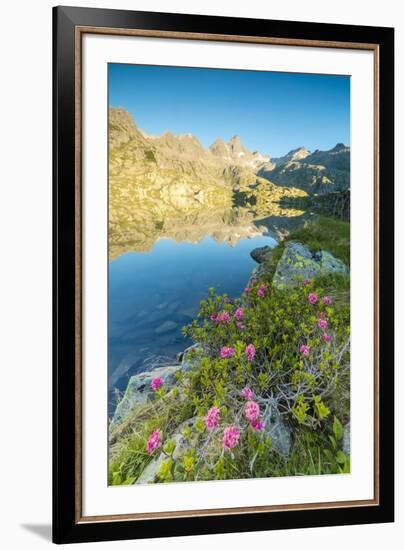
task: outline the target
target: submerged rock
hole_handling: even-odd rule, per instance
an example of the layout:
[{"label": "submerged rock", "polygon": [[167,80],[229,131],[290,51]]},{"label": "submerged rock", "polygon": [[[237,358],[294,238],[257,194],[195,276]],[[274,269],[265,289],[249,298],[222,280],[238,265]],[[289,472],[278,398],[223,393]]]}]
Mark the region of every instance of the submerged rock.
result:
[{"label": "submerged rock", "polygon": [[154,393],[151,387],[152,378],[159,377],[163,379],[165,389],[170,389],[175,383],[175,374],[181,367],[181,365],[168,366],[158,367],[150,371],[140,373],[131,377],[127,386],[124,396],[117,406],[111,424],[116,425],[125,420],[135,406],[142,404],[152,399]]},{"label": "submerged rock", "polygon": [[273,284],[277,287],[288,286],[292,286],[305,279],[311,279],[331,273],[349,275],[349,269],[342,261],[336,258],[328,251],[320,251],[313,253],[304,244],[292,241],[287,243],[281,258],[278,263],[273,279]]},{"label": "submerged rock", "polygon": [[174,321],[170,320],[167,320],[159,326],[155,331],[158,334],[162,334],[173,331],[174,330],[178,327],[178,323]]}]

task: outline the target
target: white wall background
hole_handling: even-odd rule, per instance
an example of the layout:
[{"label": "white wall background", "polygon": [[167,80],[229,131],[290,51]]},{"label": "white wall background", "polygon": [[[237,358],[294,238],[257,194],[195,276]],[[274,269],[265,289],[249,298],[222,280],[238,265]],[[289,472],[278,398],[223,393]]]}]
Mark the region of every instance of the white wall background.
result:
[{"label": "white wall background", "polygon": [[[0,105],[1,175],[0,226],[2,260],[0,272],[0,388],[1,431],[0,472],[0,544],[8,550],[42,548],[50,544],[51,498],[51,69],[51,0],[21,1],[2,4]],[[206,0],[194,2],[188,0],[84,1],[78,5],[116,8],[338,23],[390,26],[396,26],[396,99],[404,94],[402,63],[404,35],[404,20],[397,0],[370,0],[358,2],[343,0],[337,2],[286,0],[282,2]],[[136,542],[137,549],[213,548],[253,546],[304,550],[318,547],[330,550],[354,547],[359,544],[367,550],[402,547],[404,536],[404,478],[397,467],[397,511],[396,524],[298,530],[141,541]],[[397,466],[404,460],[404,438],[398,433],[404,418],[404,404],[399,402],[403,380],[399,367],[404,355],[399,349],[396,363],[397,429]],[[396,182],[404,173],[398,162],[403,140],[404,122],[401,106],[396,104]],[[92,548],[133,548],[133,542],[96,543]],[[404,209],[403,194],[397,185],[396,217]],[[398,263],[397,280],[404,278],[404,258],[402,253]],[[404,308],[403,294],[397,286],[397,311]],[[402,321],[398,318],[397,341],[404,336]],[[402,219],[397,222],[400,243],[404,225]],[[65,1],[71,6],[78,3]]]}]

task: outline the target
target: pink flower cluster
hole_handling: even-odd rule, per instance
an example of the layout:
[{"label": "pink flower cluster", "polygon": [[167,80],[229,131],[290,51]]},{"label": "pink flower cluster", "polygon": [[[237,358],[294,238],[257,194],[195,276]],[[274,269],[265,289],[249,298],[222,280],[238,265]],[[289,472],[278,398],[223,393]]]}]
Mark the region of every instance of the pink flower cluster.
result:
[{"label": "pink flower cluster", "polygon": [[304,280],[304,285],[307,286],[311,285],[311,281],[312,283],[311,279],[308,279],[308,278]]},{"label": "pink flower cluster", "polygon": [[222,359],[229,358],[233,357],[235,354],[235,349],[231,347],[224,346],[221,348],[220,355],[220,356]]},{"label": "pink flower cluster", "polygon": [[220,420],[220,409],[216,407],[211,407],[208,412],[207,417],[206,415],[205,422],[206,428],[210,431],[211,431],[216,428],[219,424]]},{"label": "pink flower cluster", "polygon": [[313,305],[317,303],[318,299],[318,297],[316,293],[309,293],[308,298],[309,303]]},{"label": "pink flower cluster", "polygon": [[265,296],[268,285],[266,284],[261,284],[257,291],[257,296],[262,298],[263,297]]},{"label": "pink flower cluster", "polygon": [[248,387],[246,387],[241,391],[241,395],[246,399],[249,400],[253,400],[255,396],[254,392]]},{"label": "pink flower cluster", "polygon": [[[320,329],[324,331],[328,328],[328,324],[325,313],[321,311],[317,324]],[[327,343],[331,341],[331,336],[325,332],[322,336],[323,341]],[[329,303],[333,302],[332,301],[330,297],[323,297],[327,298],[331,301]],[[324,299],[323,300],[324,303]]]},{"label": "pink flower cluster", "polygon": [[231,321],[231,317],[229,313],[230,312],[225,311],[217,313],[213,313],[210,318],[214,322],[218,324],[226,324],[230,322]]},{"label": "pink flower cluster", "polygon": [[157,429],[151,433],[148,439],[147,446],[147,450],[148,454],[152,454],[154,450],[155,450],[161,447],[162,446],[161,431]]},{"label": "pink flower cluster", "polygon": [[252,421],[251,422],[250,424],[253,429],[259,431],[263,431],[265,426],[265,422],[261,420],[257,419]]},{"label": "pink flower cluster", "polygon": [[163,384],[164,382],[162,378],[160,377],[156,377],[152,379],[151,383],[151,387],[153,391],[157,391]]},{"label": "pink flower cluster", "polygon": [[252,344],[250,344],[246,346],[245,351],[246,356],[247,354],[247,359],[249,362],[253,362],[256,353],[256,349],[254,345]]},{"label": "pink flower cluster", "polygon": [[310,352],[310,347],[307,345],[304,344],[300,346],[300,353],[305,356],[308,356]]},{"label": "pink flower cluster", "polygon": [[323,299],[323,304],[328,306],[332,304],[332,298],[329,296],[324,296]]},{"label": "pink flower cluster", "polygon": [[322,330],[325,330],[327,328],[328,324],[327,320],[324,318],[320,318],[317,323],[319,328]]},{"label": "pink flower cluster", "polygon": [[224,429],[223,436],[223,446],[228,449],[234,448],[238,443],[240,438],[240,429],[235,426],[229,426]]},{"label": "pink flower cluster", "polygon": [[250,421],[257,420],[260,414],[260,409],[258,404],[254,401],[249,400],[245,405],[245,414],[246,418]]},{"label": "pink flower cluster", "polygon": [[261,431],[264,429],[265,424],[260,418],[260,407],[255,401],[249,400],[245,406],[245,415],[251,426],[254,430]]},{"label": "pink flower cluster", "polygon": [[244,312],[243,308],[239,307],[240,308],[237,308],[234,314],[234,316],[237,321],[241,321],[243,318]]}]

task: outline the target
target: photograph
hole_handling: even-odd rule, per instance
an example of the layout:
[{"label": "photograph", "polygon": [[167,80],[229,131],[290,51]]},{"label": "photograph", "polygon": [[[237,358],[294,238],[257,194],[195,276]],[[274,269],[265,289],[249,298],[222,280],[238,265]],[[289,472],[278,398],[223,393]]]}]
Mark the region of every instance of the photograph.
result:
[{"label": "photograph", "polygon": [[350,305],[351,75],[108,63],[108,260],[108,485],[128,485],[350,474],[350,424]]}]

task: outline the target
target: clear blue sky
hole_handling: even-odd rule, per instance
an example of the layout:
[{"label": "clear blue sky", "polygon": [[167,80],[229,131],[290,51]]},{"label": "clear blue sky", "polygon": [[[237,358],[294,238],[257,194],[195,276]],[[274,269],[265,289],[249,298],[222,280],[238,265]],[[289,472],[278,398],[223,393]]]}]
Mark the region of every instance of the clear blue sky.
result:
[{"label": "clear blue sky", "polygon": [[350,76],[338,76],[248,71],[109,64],[109,96],[110,106],[124,108],[132,114],[136,124],[147,133],[159,135],[167,129],[176,134],[193,132],[206,148],[219,136],[226,140],[238,134],[247,148],[277,157],[296,147],[305,146],[312,151],[316,149],[327,150],[339,142],[350,144]]}]

